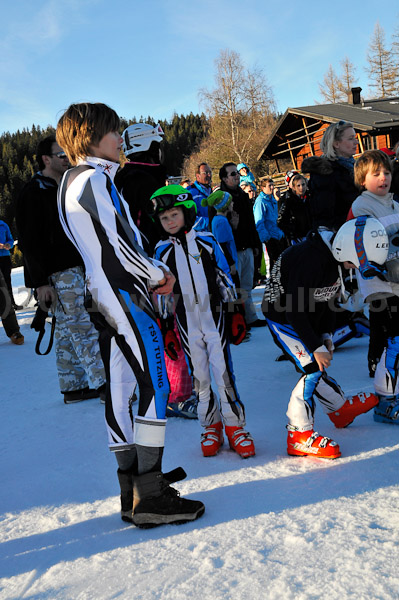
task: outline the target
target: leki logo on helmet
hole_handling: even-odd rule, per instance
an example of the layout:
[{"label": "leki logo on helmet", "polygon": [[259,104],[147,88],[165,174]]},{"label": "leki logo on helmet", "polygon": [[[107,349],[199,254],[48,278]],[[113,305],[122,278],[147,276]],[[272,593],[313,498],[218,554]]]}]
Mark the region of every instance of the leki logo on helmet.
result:
[{"label": "leki logo on helmet", "polygon": [[176,199],[178,201],[184,201],[188,199],[188,194],[186,193],[184,194],[179,194]]}]

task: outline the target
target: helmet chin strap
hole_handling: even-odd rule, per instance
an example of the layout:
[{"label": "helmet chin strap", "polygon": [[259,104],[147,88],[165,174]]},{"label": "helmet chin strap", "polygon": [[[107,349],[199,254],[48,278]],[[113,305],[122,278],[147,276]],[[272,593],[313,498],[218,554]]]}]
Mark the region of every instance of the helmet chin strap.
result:
[{"label": "helmet chin strap", "polygon": [[363,234],[368,216],[360,216],[356,218],[355,227],[355,234],[354,239],[355,247],[359,263],[359,271],[363,279],[370,279],[374,277],[378,277],[383,280],[385,280],[386,269],[383,266],[368,260],[363,241]]}]

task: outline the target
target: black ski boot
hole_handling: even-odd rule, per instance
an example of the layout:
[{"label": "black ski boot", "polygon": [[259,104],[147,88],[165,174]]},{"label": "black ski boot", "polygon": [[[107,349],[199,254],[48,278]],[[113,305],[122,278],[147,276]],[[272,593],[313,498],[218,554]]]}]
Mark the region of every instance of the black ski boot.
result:
[{"label": "black ski boot", "polygon": [[195,520],[201,516],[204,512],[205,508],[203,502],[180,498],[178,491],[170,487],[170,483],[185,478],[185,473],[183,469],[178,468],[166,474],[159,471],[146,473],[142,475],[134,477],[134,501],[133,522],[137,527],[144,528],[149,528],[158,526],[164,524],[179,524]]}]

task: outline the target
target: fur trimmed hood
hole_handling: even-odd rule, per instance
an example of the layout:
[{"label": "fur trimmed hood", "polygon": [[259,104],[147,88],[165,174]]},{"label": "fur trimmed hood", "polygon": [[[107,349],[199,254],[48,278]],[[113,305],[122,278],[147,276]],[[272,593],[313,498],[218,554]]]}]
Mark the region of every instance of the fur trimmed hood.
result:
[{"label": "fur trimmed hood", "polygon": [[301,166],[301,171],[304,173],[313,173],[321,175],[330,175],[334,170],[330,160],[324,157],[312,156],[305,159],[304,160]]}]

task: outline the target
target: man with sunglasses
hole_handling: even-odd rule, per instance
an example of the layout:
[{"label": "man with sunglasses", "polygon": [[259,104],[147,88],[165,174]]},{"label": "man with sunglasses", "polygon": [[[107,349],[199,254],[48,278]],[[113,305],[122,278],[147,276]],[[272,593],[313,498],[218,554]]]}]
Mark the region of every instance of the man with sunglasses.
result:
[{"label": "man with sunglasses", "polygon": [[223,165],[218,173],[221,181],[220,189],[228,192],[232,195],[234,206],[234,212],[238,214],[239,219],[236,227],[232,226],[237,252],[237,270],[240,281],[241,288],[245,294],[245,317],[248,328],[266,326],[266,321],[258,318],[256,312],[252,299],[252,294],[254,275],[254,255],[259,252],[260,241],[255,224],[252,205],[248,195],[240,187],[240,175],[237,169],[237,165],[231,161]]},{"label": "man with sunglasses", "polygon": [[203,162],[197,165],[195,176],[196,180],[187,188],[196,204],[197,208],[197,216],[201,218],[201,221],[196,223],[195,230],[209,230],[208,208],[201,205],[202,200],[210,195],[212,191],[212,171],[210,167],[207,163]]},{"label": "man with sunglasses", "polygon": [[97,397],[105,386],[105,376],[98,343],[98,334],[91,322],[88,314],[84,307],[84,274],[82,258],[64,232],[59,219],[57,200],[58,186],[63,175],[69,167],[69,162],[65,153],[57,143],[54,134],[45,138],[38,144],[37,155],[39,170],[23,189],[17,201],[16,218],[18,233],[18,244],[23,254],[25,283],[27,287],[35,288],[40,306],[46,312],[51,304],[56,317],[55,346],[57,366],[60,389],[66,404]]}]

